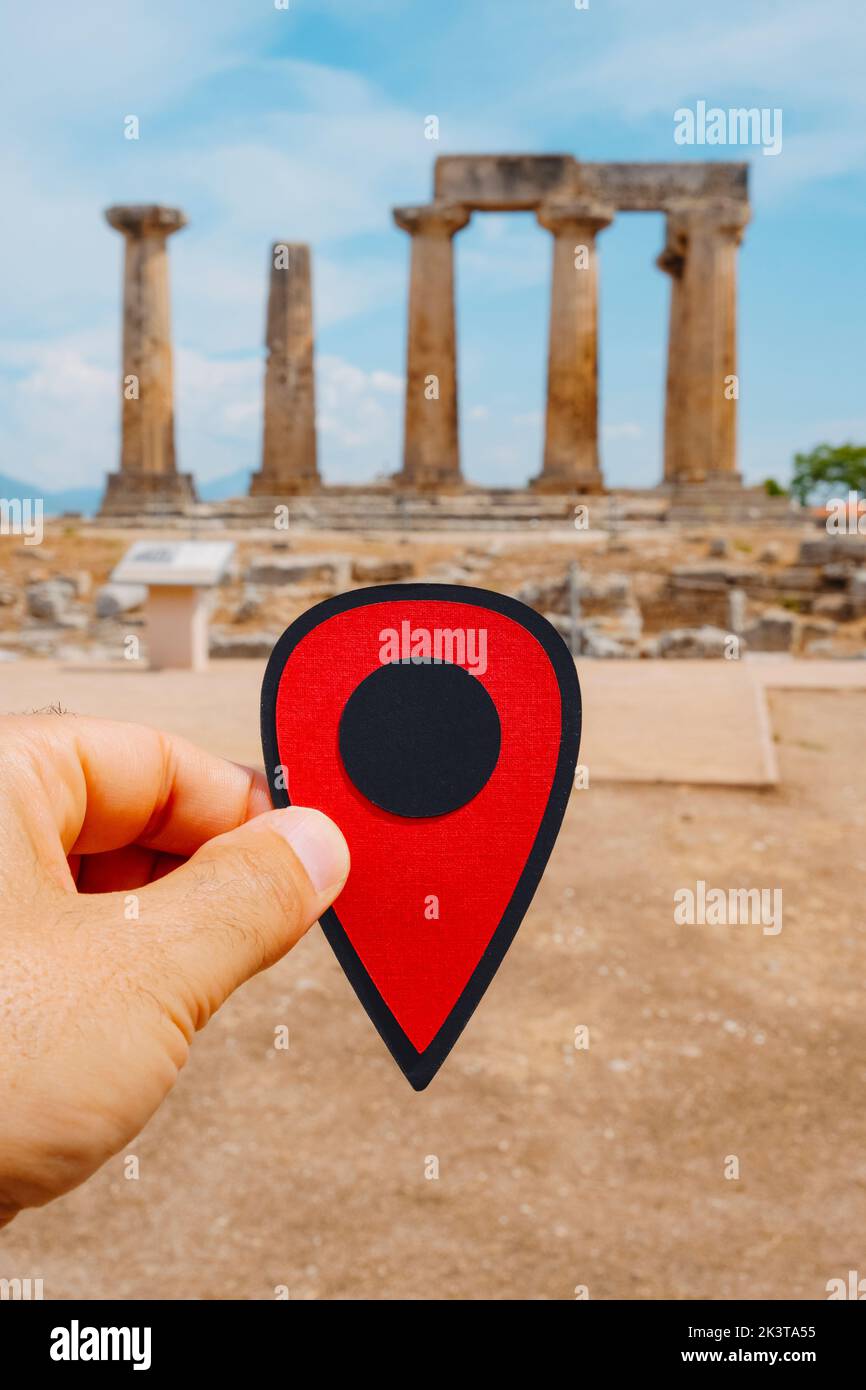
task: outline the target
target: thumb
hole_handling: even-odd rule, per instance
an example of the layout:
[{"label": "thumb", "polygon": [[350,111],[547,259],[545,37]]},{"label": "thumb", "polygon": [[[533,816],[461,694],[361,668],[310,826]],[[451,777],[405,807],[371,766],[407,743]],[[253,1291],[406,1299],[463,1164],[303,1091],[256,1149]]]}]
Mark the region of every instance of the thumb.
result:
[{"label": "thumb", "polygon": [[157,945],[161,982],[189,1015],[190,1032],[201,1027],[237,986],[282,957],[338,895],[349,873],[349,851],[342,833],[323,813],[309,808],[294,807],[265,813],[206,843],[182,866],[139,892],[140,915],[136,933],[137,946],[144,951]]}]

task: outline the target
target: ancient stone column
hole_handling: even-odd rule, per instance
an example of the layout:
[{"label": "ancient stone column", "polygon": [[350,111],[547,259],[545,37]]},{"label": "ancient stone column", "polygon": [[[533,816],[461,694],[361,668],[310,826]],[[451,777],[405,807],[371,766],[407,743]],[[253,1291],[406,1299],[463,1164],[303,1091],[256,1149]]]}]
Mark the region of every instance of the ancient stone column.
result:
[{"label": "ancient stone column", "polygon": [[672,208],[668,213],[666,245],[657,262],[672,278],[665,420],[664,482],[739,483],[736,454],[736,427],[739,386],[736,376],[736,253],[750,214],[747,205],[725,199]]},{"label": "ancient stone column", "polygon": [[598,280],[596,236],[613,218],[613,208],[585,202],[542,205],[537,212],[538,222],[554,236],[550,313],[545,436],[542,472],[533,481],[534,487],[557,492],[596,492],[603,489],[598,443]]},{"label": "ancient stone column", "polygon": [[306,245],[278,242],[272,248],[266,332],[267,359],[265,376],[263,445],[261,470],[251,478],[250,495],[275,497],[312,491],[320,486],[317,458],[313,353],[314,349],[310,247]]},{"label": "ancient stone column", "polygon": [[395,223],[412,236],[409,304],[403,468],[394,480],[401,486],[420,490],[461,488],[459,447],[453,255],[453,235],[469,221],[469,212],[461,205],[435,205],[394,209]]},{"label": "ancient stone column", "polygon": [[196,499],[192,477],[177,472],[174,433],[173,376],[167,237],[187,224],[185,215],[176,209],[154,205],[109,207],[105,215],[109,224],[125,236],[122,354],[122,406],[120,472],[108,475],[101,513],[137,513],[143,506],[159,510],[179,510]]}]

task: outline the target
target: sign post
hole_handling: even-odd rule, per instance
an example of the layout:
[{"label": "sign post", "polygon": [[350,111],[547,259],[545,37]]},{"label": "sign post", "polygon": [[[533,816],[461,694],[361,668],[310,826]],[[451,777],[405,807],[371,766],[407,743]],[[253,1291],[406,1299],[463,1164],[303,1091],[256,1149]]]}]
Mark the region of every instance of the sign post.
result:
[{"label": "sign post", "polygon": [[111,581],[148,586],[146,609],[149,660],[151,669],[175,668],[204,671],[208,663],[208,641],[209,591],[226,576],[234,551],[234,542],[167,541],[136,541],[113,572]]}]

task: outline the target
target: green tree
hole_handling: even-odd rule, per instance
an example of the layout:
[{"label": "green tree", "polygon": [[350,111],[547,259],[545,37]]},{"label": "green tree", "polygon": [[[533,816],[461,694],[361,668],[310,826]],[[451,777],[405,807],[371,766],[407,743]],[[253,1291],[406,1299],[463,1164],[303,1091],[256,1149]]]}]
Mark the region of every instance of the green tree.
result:
[{"label": "green tree", "polygon": [[791,493],[804,505],[811,501],[820,502],[849,491],[866,493],[866,445],[846,444],[840,445],[821,444],[808,453],[796,453],[794,459],[794,471],[791,484]]}]

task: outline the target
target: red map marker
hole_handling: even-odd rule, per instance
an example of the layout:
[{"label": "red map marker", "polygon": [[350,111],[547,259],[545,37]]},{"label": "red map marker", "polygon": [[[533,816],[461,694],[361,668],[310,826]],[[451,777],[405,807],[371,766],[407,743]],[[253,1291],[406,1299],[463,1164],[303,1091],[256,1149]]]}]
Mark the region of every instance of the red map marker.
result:
[{"label": "red map marker", "polygon": [[553,627],[540,615],[512,598],[484,590],[435,584],[378,586],[343,594],[315,606],[292,624],[277,642],[265,672],[261,705],[264,758],[275,807],[301,803],[322,810],[339,825],[349,844],[353,864],[347,884],[321,921],[328,940],[365,1009],[414,1089],[424,1089],[444,1061],[496,972],[530,903],[556,839],[573,782],[581,725],[580,692],[571,654]]}]

